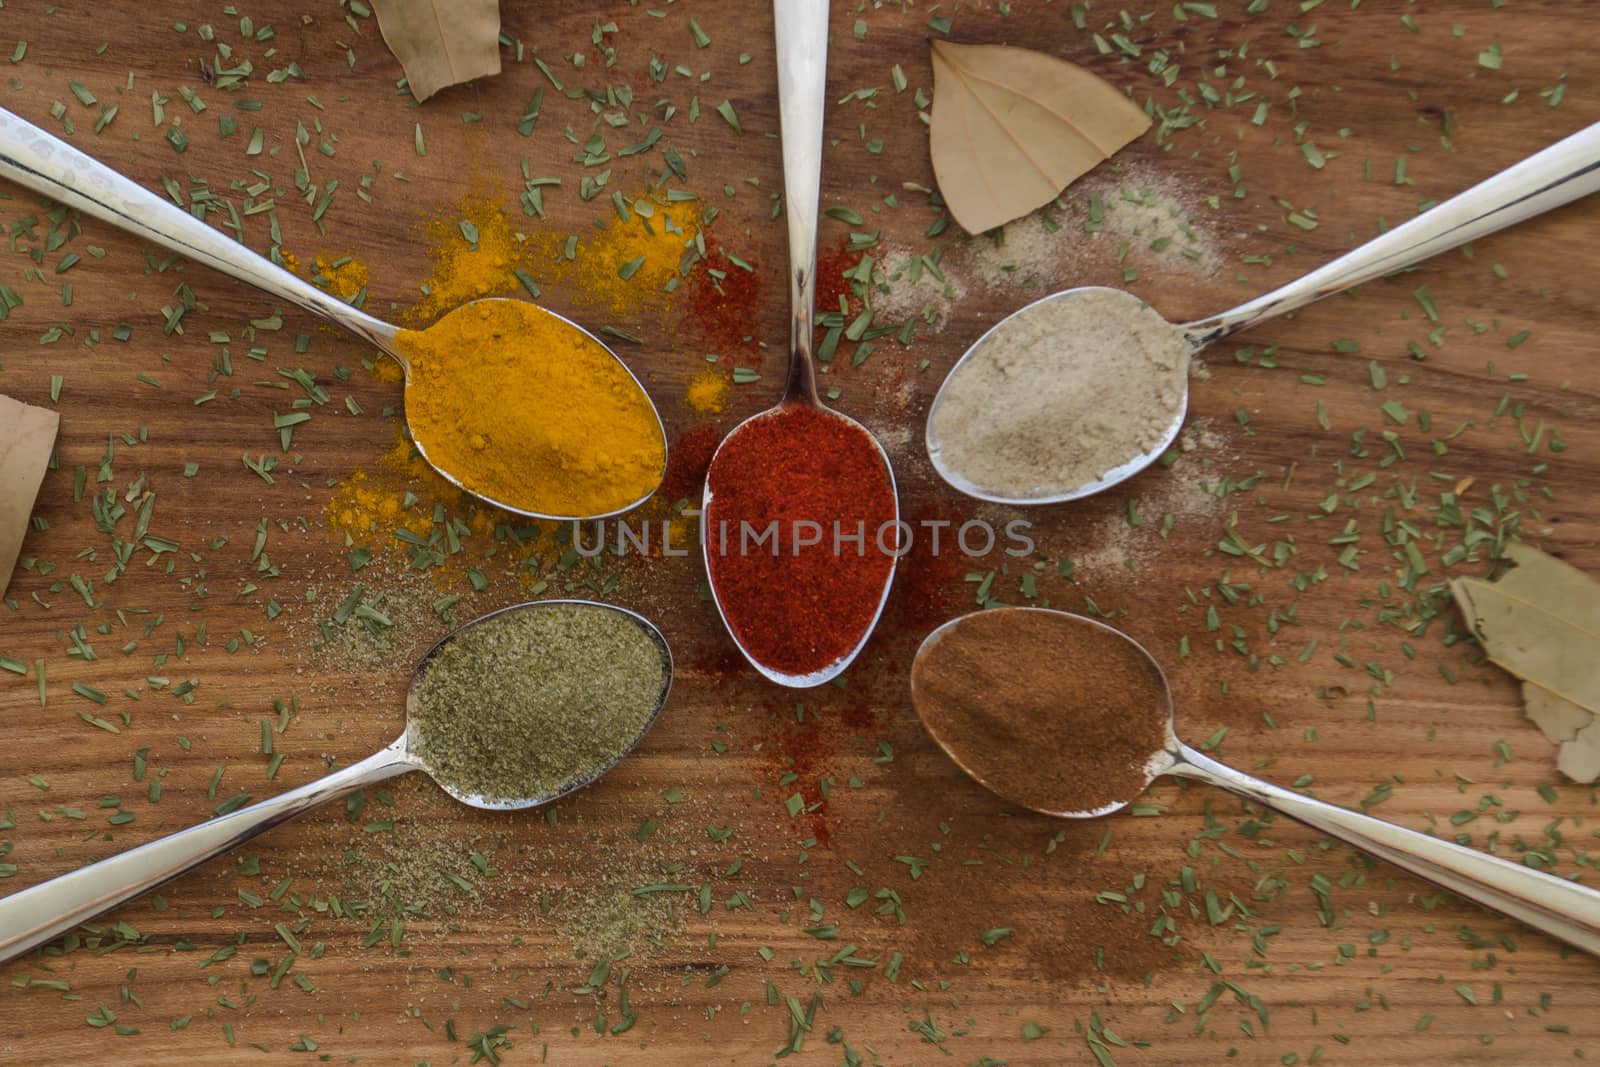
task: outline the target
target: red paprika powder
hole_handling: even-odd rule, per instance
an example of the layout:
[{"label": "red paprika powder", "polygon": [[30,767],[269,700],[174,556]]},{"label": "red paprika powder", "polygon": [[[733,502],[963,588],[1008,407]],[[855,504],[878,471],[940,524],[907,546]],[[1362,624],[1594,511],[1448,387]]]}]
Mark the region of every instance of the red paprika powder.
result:
[{"label": "red paprika powder", "polygon": [[872,439],[855,424],[808,406],[785,406],[744,425],[724,442],[707,472],[711,502],[704,519],[708,573],[731,633],[753,660],[772,671],[802,676],[826,669],[850,652],[872,626],[893,570],[898,539],[896,499],[891,474]]},{"label": "red paprika powder", "polygon": [[755,347],[762,301],[762,278],[751,263],[741,266],[732,261],[712,236],[705,235],[705,257],[702,267],[691,275],[688,313],[704,333],[719,349],[730,351],[745,347]]},{"label": "red paprika powder", "polygon": [[844,314],[854,316],[861,309],[861,298],[855,294],[851,281],[845,276],[858,268],[863,255],[861,251],[851,251],[846,243],[842,242],[833,249],[820,251],[815,273],[817,290],[815,300],[818,313],[841,312],[840,297],[845,297]]}]

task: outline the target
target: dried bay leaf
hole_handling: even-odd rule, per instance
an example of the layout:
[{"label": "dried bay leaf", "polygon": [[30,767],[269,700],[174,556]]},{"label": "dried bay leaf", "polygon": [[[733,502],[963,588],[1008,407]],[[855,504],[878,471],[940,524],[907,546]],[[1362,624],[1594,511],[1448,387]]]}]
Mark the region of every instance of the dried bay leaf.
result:
[{"label": "dried bay leaf", "polygon": [[1456,579],[1451,582],[1452,594],[1490,660],[1523,680],[1524,712],[1552,742],[1561,745],[1557,768],[1576,782],[1591,782],[1600,776],[1600,730],[1595,724],[1600,708],[1600,584],[1584,573],[1529,546],[1513,543],[1507,547],[1507,557],[1516,565],[1494,582],[1475,579]]},{"label": "dried bay leaf", "polygon": [[1055,198],[1065,186],[1147,131],[1152,120],[1115,87],[1086,70],[1042,52],[997,45],[958,45],[936,40],[931,44],[935,84],[929,147],[940,192],[956,222],[976,235],[1022,216]]},{"label": "dried bay leaf", "polygon": [[0,394],[0,596],[5,591],[19,555],[38,488],[47,470],[59,423],[59,416],[53,411],[25,404]]},{"label": "dried bay leaf", "polygon": [[411,94],[420,103],[446,87],[500,72],[499,38],[500,26],[498,0],[372,0],[382,36],[403,67]]},{"label": "dried bay leaf", "polygon": [[1572,740],[1577,732],[1590,724],[1594,717],[1590,712],[1548,690],[1529,682],[1522,682],[1522,691],[1525,715],[1537,725],[1552,744],[1559,745]]},{"label": "dried bay leaf", "polygon": [[1591,783],[1600,777],[1600,722],[1592,722],[1576,734],[1574,739],[1562,745],[1558,758],[1558,769],[1573,781],[1581,783]]}]

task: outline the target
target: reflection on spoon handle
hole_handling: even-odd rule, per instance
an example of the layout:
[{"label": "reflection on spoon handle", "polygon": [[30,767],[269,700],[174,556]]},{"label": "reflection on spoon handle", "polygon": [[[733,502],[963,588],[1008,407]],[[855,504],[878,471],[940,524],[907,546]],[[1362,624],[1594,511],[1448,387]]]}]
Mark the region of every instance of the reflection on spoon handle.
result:
[{"label": "reflection on spoon handle", "polygon": [[381,780],[419,768],[407,752],[404,737],[370,757],[293,790],[148,843],[0,899],[0,964],[41,946],[98,915],[315,806]]},{"label": "reflection on spoon handle", "polygon": [[826,86],[825,82],[829,4],[824,0],[774,0],[781,138],[790,267],[791,329],[791,362],[784,400],[818,403],[812,359],[816,260]]},{"label": "reflection on spoon handle", "polygon": [[1600,123],[1575,133],[1316,270],[1228,312],[1185,326],[1195,347],[1207,345],[1262,320],[1297,309],[1329,295],[1411,266],[1428,258],[1600,190]]},{"label": "reflection on spoon handle", "polygon": [[55,201],[102,220],[330,320],[388,352],[396,329],[294,276],[227,235],[54,136],[4,109],[0,109],[0,175]]},{"label": "reflection on spoon handle", "polygon": [[1581,950],[1600,956],[1600,891],[1488,854],[1295,793],[1234,770],[1180,743],[1175,764],[1166,773],[1202,780],[1276,810],[1495,911],[1502,912]]}]

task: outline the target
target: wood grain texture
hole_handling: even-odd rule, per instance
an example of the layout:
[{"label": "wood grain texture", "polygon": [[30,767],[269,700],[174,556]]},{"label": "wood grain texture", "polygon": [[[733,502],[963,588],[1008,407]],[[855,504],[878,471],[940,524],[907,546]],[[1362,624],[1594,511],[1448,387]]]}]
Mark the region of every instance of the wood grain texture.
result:
[{"label": "wood grain texture", "polygon": [[[1112,1049],[1119,1063],[1549,1063],[1596,1050],[1596,963],[1228,796],[1163,780],[1148,795],[1165,813],[1061,824],[1015,811],[964,780],[922,734],[906,697],[906,669],[923,632],[972,604],[976,584],[1001,558],[908,565],[882,627],[845,686],[794,695],[742,670],[687,559],[633,560],[553,575],[551,591],[595,585],[659,623],[680,664],[672,705],[634,758],[556,811],[492,816],[453,805],[419,775],[399,780],[354,820],[333,809],[280,829],[117,911],[142,942],[8,964],[0,990],[0,1055],[21,1062],[291,1062],[294,1043],[335,1061],[467,1063],[471,1034],[512,1025],[505,1063],[767,1063],[790,1038],[784,996],[824,998],[800,1060],[836,1064],[848,1046],[885,1063],[1094,1062],[1078,1028],[1097,1020],[1136,1047]],[[1491,539],[1508,531],[1600,572],[1600,378],[1593,366],[1597,203],[1581,203],[1255,331],[1209,355],[1191,394],[1195,449],[1098,499],[1033,513],[1038,601],[1107,613],[1170,671],[1182,737],[1209,739],[1230,763],[1348,805],[1393,787],[1374,813],[1513,855],[1552,844],[1558,870],[1592,879],[1595,792],[1559,780],[1550,746],[1520,717],[1514,685],[1451,635],[1450,612],[1412,635],[1390,532],[1408,522],[1432,561],[1462,535],[1439,516],[1440,493],[1455,490]],[[1212,314],[1284,281],[1580,127],[1600,110],[1599,9],[1560,3],[1406,5],[1418,33],[1389,5],[1217,3],[1217,18],[1158,10],[1127,28],[1108,7],[1075,29],[1069,5],[1013,2],[1009,10],[835,10],[829,99],[878,85],[878,96],[830,106],[823,202],[860,211],[863,225],[824,221],[823,249],[876,230],[886,251],[949,247],[943,267],[964,293],[905,350],[886,337],[859,367],[841,356],[823,380],[890,448],[908,516],[1007,520],[942,488],[917,444],[941,374],[988,325],[1054,284],[1126,284],[1174,321]],[[0,217],[19,254],[0,254],[0,281],[25,297],[0,325],[0,392],[45,405],[60,375],[61,441],[25,552],[53,569],[20,572],[0,613],[0,654],[31,666],[26,678],[0,672],[0,812],[9,892],[201,819],[237,791],[263,796],[364,756],[397,734],[408,648],[375,666],[315,652],[316,622],[359,580],[402,587],[387,561],[354,578],[324,513],[332,488],[394,448],[400,392],[365,373],[361,345],[287,307],[281,331],[245,332],[276,309],[268,298],[84,219],[69,272],[19,220],[44,214],[30,193],[6,187]],[[758,350],[723,354],[763,373],[712,423],[725,429],[774,398],[786,325],[771,19],[763,4],[683,1],[661,14],[598,0],[504,5],[504,31],[528,50],[499,76],[412,107],[374,25],[331,5],[249,4],[271,41],[248,41],[222,5],[59,5],[10,0],[0,20],[0,51],[25,39],[0,104],[59,133],[59,100],[84,146],[148,187],[276,199],[284,246],[303,258],[355,254],[372,268],[368,310],[402,316],[430,271],[426,225],[475,190],[500,196],[529,233],[587,233],[610,199],[580,200],[578,146],[615,106],[604,86],[630,85],[637,124],[607,138],[615,149],[658,122],[717,218],[711,231],[767,278]],[[1043,47],[1199,121],[1164,145],[1147,136],[1062,198],[1062,236],[1010,277],[984,239],[922,236],[937,217],[912,187],[933,185],[914,89],[931,90],[926,43],[935,16],[952,16],[951,40]],[[618,1019],[615,982],[597,1003],[563,920],[572,898],[609,879],[657,880],[671,864],[671,880],[714,887],[709,915],[682,894],[683,928],[632,967],[633,1030],[597,1037],[596,1011]],[[359,867],[383,861],[366,826],[394,821],[401,848],[483,849],[500,871],[456,917],[409,918],[400,945],[328,910]],[[620,348],[662,407],[672,440],[706,422],[680,400],[707,347],[681,307],[610,310],[573,285],[549,284],[544,303],[591,326],[618,325],[645,340]],[[1190,216],[1213,261],[1153,252],[1141,237],[1082,233],[1092,192],[1153,185]],[[150,531],[182,546],[104,581],[133,517],[102,533],[89,502],[103,488],[122,501],[158,494]],[[510,550],[484,561],[481,538],[468,551],[491,583],[456,607],[461,618],[528,595]],[[281,455],[271,418],[303,393],[277,371],[299,367],[333,394]],[[257,67],[240,94],[204,84],[202,22]],[[319,230],[292,183],[299,123],[313,183],[341,183]],[[609,189],[639,196],[663,166],[659,150],[613,162]],[[297,698],[276,779],[267,782],[259,722]],[[1296,555],[1270,570],[1217,547],[1231,526],[1248,546],[1292,540]],[[296,927],[306,988],[251,973],[286,956],[276,923]],[[517,211],[524,159],[532,175],[560,175],[542,221]],[[854,886],[897,892],[906,922],[846,905]],[[160,310],[182,282],[198,299],[180,335],[164,335]],[[150,120],[152,90],[190,136],[179,155]],[[71,81],[121,111],[97,137]],[[879,967],[801,972],[850,943]],[[1029,561],[1006,560],[990,589],[1013,603]],[[599,100],[559,93],[531,62],[533,46],[569,88],[601,90]],[[1095,47],[1121,32],[1142,54],[1126,66]],[[1147,935],[1162,910],[1182,934],[1174,954]],[[278,457],[272,485],[245,470],[240,455]],[[530,138],[514,128],[538,88],[544,113]],[[1171,88],[1148,70],[1158,49],[1182,70]],[[243,216],[246,244],[271,243],[265,215]],[[1485,551],[1421,582],[1488,570]],[[471,590],[448,568],[422,599]],[[40,707],[32,663],[46,660],[48,703]],[[103,708],[72,692],[77,681],[110,694]],[[791,819],[783,801],[797,790],[812,810]],[[713,110],[733,103],[742,137]],[[304,79],[268,80],[294,60]],[[835,921],[838,941],[804,932]],[[243,154],[257,126],[267,152]],[[1311,168],[1301,136],[1328,160]],[[696,48],[689,16],[713,38]]]}]

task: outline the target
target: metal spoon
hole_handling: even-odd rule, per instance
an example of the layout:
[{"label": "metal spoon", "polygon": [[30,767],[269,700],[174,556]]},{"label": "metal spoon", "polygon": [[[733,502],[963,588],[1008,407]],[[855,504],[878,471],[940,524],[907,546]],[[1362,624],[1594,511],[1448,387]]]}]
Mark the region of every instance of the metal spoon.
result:
[{"label": "metal spoon", "polygon": [[[145,892],[238,845],[313,808],[389,778],[417,770],[433,775],[434,771],[413,749],[415,725],[408,722],[406,733],[376,754],[283,794],[161,838],[0,899],[0,964],[42,946],[107,910]],[[661,633],[644,617],[615,606],[580,600],[546,600],[515,605],[481,616],[441,639],[422,657],[413,672],[407,695],[408,714],[413,707],[417,686],[434,657],[466,630],[506,613],[543,610],[560,604],[627,615],[649,638],[660,652],[662,675],[660,693],[648,718],[630,743],[604,765],[576,769],[573,776],[559,788],[544,795],[508,800],[492,800],[438,783],[452,797],[472,807],[491,810],[513,810],[547,804],[589,784],[616,765],[648,732],[666,701],[673,675],[672,655]]]},{"label": "metal spoon", "polygon": [[[711,461],[701,507],[701,540],[711,588],[722,621],[748,661],[767,678],[781,685],[800,688],[822,685],[847,669],[871,635],[887,600],[895,566],[893,556],[874,615],[850,651],[822,669],[804,674],[785,673],[759,661],[742,643],[718,592],[717,573],[708,527],[713,500],[712,486],[720,459],[741,447],[740,436],[753,424],[795,407],[808,407],[855,428],[864,444],[875,449],[893,493],[894,475],[888,456],[870,432],[856,421],[825,406],[818,396],[813,358],[815,281],[829,5],[819,0],[774,0],[780,119],[790,266],[791,322],[791,356],[785,393],[778,404],[743,421],[722,441]],[[776,590],[774,596],[805,592]],[[898,499],[892,520],[898,525]]]},{"label": "metal spoon", "polygon": [[[1176,327],[1173,344],[1186,345],[1189,355],[1260,321],[1298,309],[1324,297],[1404,269],[1433,256],[1600,190],[1600,123],[1576,133],[1327,264],[1271,292],[1221,314]],[[977,485],[950,464],[933,429],[935,413],[952,389],[961,389],[960,370],[1003,323],[1028,314],[1045,302],[1071,300],[1079,293],[1111,291],[1090,287],[1060,291],[1027,305],[984,334],[962,355],[934,398],[925,441],[933,466],[951,487],[983,501],[1012,505],[1051,504],[1082,498],[1116,485],[1145,469],[1171,445],[1181,429],[1187,403],[1186,377],[1173,410],[1155,413],[1170,420],[1157,443],[1122,460],[1098,477],[1078,485],[1051,485],[1048,456],[1040,456],[1038,491],[1019,495]],[[1062,338],[1061,373],[1073,374],[1071,338]],[[1146,307],[1139,299],[1124,293],[1129,321]]]},{"label": "metal spoon", "polygon": [[[1098,621],[1046,608],[999,608],[953,619],[932,632],[919,648],[912,670],[912,698],[931,735],[969,776],[1000,796],[1035,811],[1064,818],[1090,818],[1114,812],[1131,803],[1156,776],[1167,774],[1203,781],[1280,812],[1495,911],[1501,912],[1591,954],[1600,955],[1600,892],[1562,878],[1290,791],[1233,769],[1183,744],[1174,734],[1171,690],[1159,665],[1139,643]],[[972,618],[1029,611],[1058,620],[1061,627],[1088,627],[1116,637],[1160,685],[1165,745],[1149,754],[1142,785],[1130,794],[1093,810],[1054,810],[1017,800],[1017,782],[1004,780],[933,729],[925,712],[917,678],[924,665],[940,656],[940,642]],[[1061,670],[1094,670],[1093,664],[1062,664]],[[1038,752],[1038,766],[1048,767],[1050,752]],[[1062,715],[1071,715],[1075,709],[1062,708]]]},{"label": "metal spoon", "polygon": [[[376,318],[311,285],[204,222],[45,131],[0,108],[0,175],[52,200],[95,217],[323,317],[369,343],[402,366],[408,391],[414,379],[409,361],[395,346],[397,327]],[[661,437],[663,466],[650,490],[637,499],[598,515],[567,515],[542,512],[537,505],[538,486],[524,487],[527,497],[519,501],[494,499],[464,484],[457,474],[433,465],[445,479],[496,507],[531,518],[559,520],[602,518],[626,512],[649,498],[665,473],[665,432],[658,413],[639,381],[614,352],[590,332],[551,311],[538,309],[585,337],[622,366],[650,409]],[[414,439],[419,451],[428,462],[428,440]]]}]

